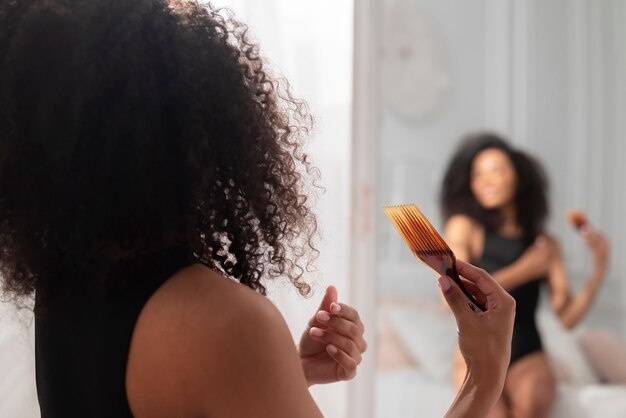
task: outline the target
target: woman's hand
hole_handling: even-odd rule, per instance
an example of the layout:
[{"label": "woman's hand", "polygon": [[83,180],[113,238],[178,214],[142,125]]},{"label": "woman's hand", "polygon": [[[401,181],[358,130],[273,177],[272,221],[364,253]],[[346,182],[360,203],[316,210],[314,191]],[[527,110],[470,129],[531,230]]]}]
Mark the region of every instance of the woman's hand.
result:
[{"label": "woman's hand", "polygon": [[466,286],[486,308],[486,312],[474,312],[468,305],[468,301],[457,285],[449,278],[444,276],[439,279],[439,284],[444,296],[457,320],[459,347],[467,366],[467,375],[456,399],[445,417],[486,416],[501,394],[510,360],[513,323],[515,312],[515,301],[491,276],[484,271],[461,261],[457,261],[457,270],[462,277]]},{"label": "woman's hand", "polygon": [[592,254],[595,269],[593,277],[597,277],[601,281],[608,269],[609,249],[609,244],[606,238],[599,232],[586,225],[581,228],[581,234]]},{"label": "woman's hand", "polygon": [[603,235],[586,224],[581,229],[581,235],[586,242],[592,254],[593,262],[593,268],[584,286],[573,295],[570,294],[568,280],[560,253],[556,258],[557,262],[553,271],[549,278],[552,291],[552,305],[557,313],[563,325],[569,329],[573,328],[581,321],[592,306],[595,299],[601,288],[608,269],[609,255],[609,243]]},{"label": "woman's hand", "polygon": [[356,370],[362,359],[361,355],[366,351],[367,345],[363,337],[364,327],[356,310],[350,306],[337,302],[337,289],[333,286],[329,286],[315,316],[309,321],[308,326],[301,338],[299,348],[299,353],[306,379],[309,385],[333,382],[352,379],[356,374]]}]

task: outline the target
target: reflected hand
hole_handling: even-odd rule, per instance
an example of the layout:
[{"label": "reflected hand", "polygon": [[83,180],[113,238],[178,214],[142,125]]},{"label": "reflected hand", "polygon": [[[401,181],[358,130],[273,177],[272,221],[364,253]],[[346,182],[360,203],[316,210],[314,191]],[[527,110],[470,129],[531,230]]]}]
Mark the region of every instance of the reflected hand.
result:
[{"label": "reflected hand", "polygon": [[608,261],[610,249],[609,243],[605,237],[599,232],[586,225],[581,230],[581,234],[592,253],[594,264],[598,277],[603,278],[608,268]]},{"label": "reflected hand", "polygon": [[299,353],[306,379],[309,385],[333,382],[352,379],[356,374],[356,370],[362,359],[361,355],[365,352],[367,345],[363,337],[364,331],[364,326],[360,319],[357,311],[350,306],[337,302],[337,289],[333,286],[329,286],[315,316],[309,321],[308,326],[301,338],[299,348]]}]

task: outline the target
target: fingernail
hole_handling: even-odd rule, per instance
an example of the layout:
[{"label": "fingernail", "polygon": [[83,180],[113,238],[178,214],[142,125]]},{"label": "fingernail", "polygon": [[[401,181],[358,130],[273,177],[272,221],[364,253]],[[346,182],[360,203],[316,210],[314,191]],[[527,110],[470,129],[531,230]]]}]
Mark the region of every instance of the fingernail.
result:
[{"label": "fingernail", "polygon": [[317,318],[319,320],[325,322],[329,320],[330,320],[330,316],[325,312],[324,311],[320,311],[319,313],[318,311]]},{"label": "fingernail", "polygon": [[336,347],[332,345],[328,345],[327,348],[328,351],[333,354],[336,354],[338,351]]},{"label": "fingernail", "polygon": [[444,291],[447,291],[451,286],[450,279],[446,276],[441,276],[438,280],[439,287]]},{"label": "fingernail", "polygon": [[310,334],[314,336],[319,337],[323,336],[323,331],[321,329],[317,328],[312,328],[311,327]]},{"label": "fingernail", "polygon": [[341,311],[341,307],[340,305],[336,303],[332,303],[331,305],[331,309],[333,313],[339,313]]}]

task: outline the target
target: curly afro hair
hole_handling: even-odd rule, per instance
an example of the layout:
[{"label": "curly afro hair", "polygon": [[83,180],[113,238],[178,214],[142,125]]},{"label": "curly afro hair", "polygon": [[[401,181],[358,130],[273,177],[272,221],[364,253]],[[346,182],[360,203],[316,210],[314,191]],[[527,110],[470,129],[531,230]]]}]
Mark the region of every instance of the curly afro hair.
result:
[{"label": "curly afro hair", "polygon": [[471,170],[474,159],[483,151],[487,149],[497,149],[502,151],[508,156],[514,167],[517,179],[517,186],[515,198],[515,203],[517,210],[517,223],[521,227],[523,236],[528,242],[532,242],[538,234],[544,233],[545,222],[549,214],[548,191],[548,179],[542,166],[536,159],[524,152],[512,147],[501,137],[496,134],[488,132],[476,132],[468,135],[462,140],[450,161],[446,169],[440,194],[440,202],[442,214],[445,221],[455,214],[464,214],[489,229],[496,230],[500,227],[501,219],[497,210],[489,210],[482,207],[471,190]]},{"label": "curly afro hair", "polygon": [[[287,276],[304,296],[311,290],[302,277],[318,254],[314,244],[318,224],[310,208],[308,183],[319,174],[302,149],[313,123],[304,102],[294,99],[285,80],[271,76],[259,54],[258,46],[249,39],[247,27],[233,19],[229,12],[190,0],[5,0],[0,3],[0,269],[4,295],[19,298],[38,290],[55,288],[58,282],[122,263],[134,263],[165,249],[182,246],[192,251],[198,261],[265,295],[264,280]],[[103,286],[116,286],[120,278],[109,274]]]}]

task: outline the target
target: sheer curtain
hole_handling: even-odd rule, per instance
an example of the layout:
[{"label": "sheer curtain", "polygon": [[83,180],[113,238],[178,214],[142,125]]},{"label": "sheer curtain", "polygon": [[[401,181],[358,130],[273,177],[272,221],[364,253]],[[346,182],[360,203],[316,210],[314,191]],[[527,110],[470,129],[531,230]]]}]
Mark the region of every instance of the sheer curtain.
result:
[{"label": "sheer curtain", "polygon": [[[259,42],[262,54],[268,61],[272,70],[285,76],[290,82],[294,95],[307,101],[316,121],[315,128],[307,150],[315,164],[321,171],[321,185],[326,189],[316,198],[316,208],[323,237],[318,247],[321,253],[317,265],[317,272],[310,276],[309,281],[315,292],[311,298],[305,299],[298,295],[289,283],[274,283],[269,288],[269,296],[283,313],[295,339],[299,339],[309,317],[313,315],[328,283],[336,285],[339,291],[339,298],[345,301],[348,293],[350,208],[350,145],[352,116],[353,0],[334,1],[330,0],[306,1],[282,0],[214,0],[213,6],[230,8],[237,18],[249,25],[252,37]],[[312,388],[313,393],[325,416],[341,418],[347,415],[347,386],[343,383]]]}]

